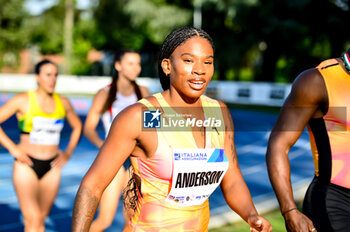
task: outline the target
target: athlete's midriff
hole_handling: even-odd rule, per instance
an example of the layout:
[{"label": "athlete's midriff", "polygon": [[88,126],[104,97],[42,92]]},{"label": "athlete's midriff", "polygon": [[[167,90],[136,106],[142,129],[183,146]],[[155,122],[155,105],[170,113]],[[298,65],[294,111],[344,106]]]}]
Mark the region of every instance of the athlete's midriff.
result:
[{"label": "athlete's midriff", "polygon": [[149,181],[149,179],[141,177],[142,187],[142,198],[139,198],[139,205],[138,212],[132,220],[134,225],[135,231],[206,231],[208,226],[210,216],[208,200],[200,205],[188,207],[180,207],[166,201],[167,194],[171,185],[168,181],[155,180]]},{"label": "athlete's midriff", "polygon": [[49,145],[31,144],[30,141],[29,134],[21,134],[20,137],[20,141],[18,145],[20,148],[32,157],[36,159],[45,160],[50,159],[56,156],[59,148],[58,145]]},{"label": "athlete's midriff", "polygon": [[[171,156],[161,156],[156,152],[155,156],[149,159],[137,158],[132,159],[136,174],[140,176],[142,185],[141,188],[142,196],[138,200],[138,208],[136,213],[132,220],[134,231],[207,231],[210,216],[209,209],[209,204],[207,199],[203,204],[187,207],[181,207],[166,201],[171,185],[172,163]],[[164,140],[160,139],[160,142],[164,144]],[[154,165],[159,165],[156,169]]]},{"label": "athlete's midriff", "polygon": [[57,155],[57,151],[59,148],[60,134],[64,126],[65,110],[60,98],[56,93],[52,94],[55,104],[55,109],[52,113],[48,113],[42,110],[38,102],[38,99],[35,91],[28,91],[29,102],[27,111],[22,116],[18,116],[19,128],[21,132],[20,135],[20,140],[19,144],[20,148],[33,158],[41,160],[47,160],[52,158]]}]

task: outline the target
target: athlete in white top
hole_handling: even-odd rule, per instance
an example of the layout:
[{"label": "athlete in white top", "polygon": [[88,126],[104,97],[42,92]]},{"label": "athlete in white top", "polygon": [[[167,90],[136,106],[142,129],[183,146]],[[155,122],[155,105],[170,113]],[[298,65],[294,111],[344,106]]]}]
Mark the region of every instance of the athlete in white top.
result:
[{"label": "athlete in white top", "polygon": [[[125,96],[118,92],[117,92],[116,96],[116,100],[115,100],[110,108],[102,114],[101,119],[102,122],[104,127],[106,137],[108,133],[113,120],[118,113],[128,106],[138,101],[138,97],[137,97],[136,93],[133,94],[129,96]],[[110,88],[108,85],[104,90],[108,92]]]},{"label": "athlete in white top", "polygon": [[[108,136],[109,129],[115,116],[127,106],[137,102],[137,100],[149,95],[148,89],[142,86],[138,86],[135,81],[141,71],[141,57],[136,51],[130,50],[122,50],[116,53],[114,64],[115,71],[111,84],[99,90],[96,95],[95,95],[84,125],[84,134],[88,139],[92,143],[97,147],[100,148],[105,141],[97,133],[96,128],[101,118],[105,131],[105,137]],[[120,194],[126,185],[129,178],[127,170],[130,166],[130,160],[127,160],[104,192],[100,202],[98,217],[96,219],[92,224],[90,232],[103,231],[109,227],[112,223],[115,215],[119,200]],[[124,217],[126,221],[128,221],[129,215],[124,210]]]}]

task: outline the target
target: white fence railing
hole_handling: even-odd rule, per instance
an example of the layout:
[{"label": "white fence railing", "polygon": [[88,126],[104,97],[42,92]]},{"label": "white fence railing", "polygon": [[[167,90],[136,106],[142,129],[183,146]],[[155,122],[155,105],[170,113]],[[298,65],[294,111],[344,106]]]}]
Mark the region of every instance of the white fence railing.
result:
[{"label": "white fence railing", "polygon": [[[277,106],[281,106],[290,91],[291,85],[289,84],[281,84],[261,82],[247,82],[225,81],[211,81],[205,94],[209,96],[227,103],[246,104]],[[60,94],[68,95],[75,109],[82,114],[86,113],[91,104],[91,97],[100,89],[110,83],[112,77],[88,76],[70,76],[60,75],[57,82],[56,88],[56,92]],[[31,74],[26,75],[10,74],[0,74],[0,105],[2,105],[17,92],[23,92],[36,88],[35,76]],[[141,77],[136,80],[140,85],[144,85],[153,93],[162,91],[158,78],[153,78]]]}]

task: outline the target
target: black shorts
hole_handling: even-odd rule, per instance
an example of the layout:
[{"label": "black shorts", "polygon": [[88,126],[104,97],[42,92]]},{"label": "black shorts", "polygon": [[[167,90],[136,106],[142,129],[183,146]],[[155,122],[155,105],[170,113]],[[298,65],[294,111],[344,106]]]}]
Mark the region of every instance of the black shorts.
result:
[{"label": "black shorts", "polygon": [[[58,156],[56,155],[55,157],[48,160],[42,160],[36,159],[30,156],[29,157],[34,165],[30,166],[33,170],[39,179],[41,179],[47,172],[51,170],[51,162]],[[15,160],[17,160],[16,158]]]},{"label": "black shorts", "polygon": [[350,189],[345,188],[340,186],[329,183],[323,183],[316,177],[315,177],[309,187],[305,196],[303,207],[303,213],[311,219],[318,232],[350,232]]}]

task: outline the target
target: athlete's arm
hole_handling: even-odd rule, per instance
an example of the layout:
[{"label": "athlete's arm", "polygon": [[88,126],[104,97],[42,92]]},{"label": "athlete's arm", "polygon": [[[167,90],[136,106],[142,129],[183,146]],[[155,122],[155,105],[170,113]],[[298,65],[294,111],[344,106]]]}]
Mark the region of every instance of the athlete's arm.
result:
[{"label": "athlete's arm", "polygon": [[[12,98],[8,101],[7,100],[6,104],[0,107],[0,124],[2,123],[18,112],[24,113],[22,108],[21,107],[27,106],[28,102],[27,93],[24,93],[17,95]],[[31,160],[26,152],[21,150],[6,134],[0,126],[0,144],[1,144],[20,162],[30,165],[32,165],[32,161]]]},{"label": "athlete's arm", "polygon": [[227,107],[222,103],[221,104],[222,111],[226,128],[225,139],[225,154],[229,161],[229,166],[227,171],[222,181],[221,185],[221,189],[225,199],[230,208],[234,210],[238,214],[250,225],[253,231],[271,231],[272,227],[268,221],[262,217],[258,216],[258,213],[254,205],[248,188],[242,176],[238,163],[234,141],[234,131],[232,119],[231,115]]},{"label": "athlete's arm", "polygon": [[[287,98],[282,108],[279,116],[271,133],[268,144],[266,158],[269,176],[273,188],[279,201],[281,212],[285,212],[296,207],[293,195],[290,172],[290,166],[288,157],[290,148],[294,145],[302,133],[310,118],[323,117],[322,109],[326,107],[328,99],[325,85],[322,77],[317,69],[310,69],[300,74],[292,86],[291,92]],[[304,215],[297,210],[292,210],[284,215],[287,227],[292,231],[310,231],[313,227],[312,222]]]},{"label": "athlete's arm", "polygon": [[129,107],[128,107],[118,114],[112,123],[111,128],[105,142],[102,146],[94,162],[84,177],[82,181],[75,199],[72,220],[72,231],[88,231],[93,218],[101,196],[107,186],[117,173],[124,162],[134,149],[136,142],[141,134],[141,126],[142,104],[135,104]]},{"label": "athlete's arm", "polygon": [[97,92],[98,93],[94,96],[92,104],[84,124],[84,134],[89,141],[97,147],[100,148],[104,142],[97,133],[96,128],[98,124],[102,114],[103,108],[108,96],[108,92],[104,89],[102,89]]},{"label": "athlete's arm", "polygon": [[74,110],[68,99],[65,97],[61,97],[61,100],[66,112],[66,118],[69,124],[72,129],[69,142],[67,146],[64,151],[64,152],[59,151],[59,156],[53,161],[52,165],[55,167],[59,167],[59,168],[63,167],[70,158],[78,143],[81,135],[82,129],[82,124],[80,119]]}]

